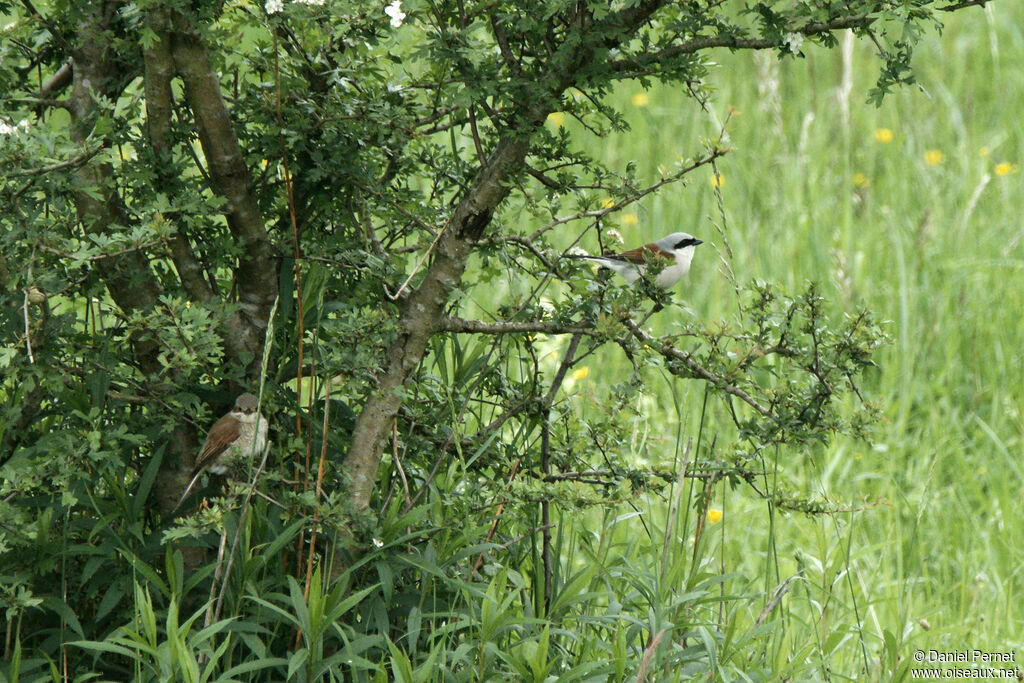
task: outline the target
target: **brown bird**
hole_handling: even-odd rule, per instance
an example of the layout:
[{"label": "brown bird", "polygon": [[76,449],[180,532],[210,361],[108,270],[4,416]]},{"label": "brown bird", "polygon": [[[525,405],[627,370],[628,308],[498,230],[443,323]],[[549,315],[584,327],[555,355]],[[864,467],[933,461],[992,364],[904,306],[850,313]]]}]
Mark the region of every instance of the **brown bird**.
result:
[{"label": "brown bird", "polygon": [[244,393],[237,398],[233,409],[217,421],[211,428],[195,462],[191,480],[178,502],[178,507],[185,500],[204,470],[219,474],[227,472],[232,465],[238,462],[243,462],[251,456],[263,456],[268,446],[267,437],[268,423],[258,411],[258,399],[254,394]]}]

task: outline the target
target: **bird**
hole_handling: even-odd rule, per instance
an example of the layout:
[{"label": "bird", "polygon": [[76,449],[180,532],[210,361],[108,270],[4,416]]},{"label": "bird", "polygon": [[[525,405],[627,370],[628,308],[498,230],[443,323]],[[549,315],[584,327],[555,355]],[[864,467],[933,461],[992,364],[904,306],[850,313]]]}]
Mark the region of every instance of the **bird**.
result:
[{"label": "bird", "polygon": [[222,474],[228,471],[234,463],[243,461],[253,455],[261,457],[265,454],[268,446],[267,436],[268,424],[265,418],[258,412],[259,399],[251,393],[242,393],[236,400],[233,409],[223,416],[210,428],[205,441],[196,458],[191,479],[176,507],[181,505],[193,488],[203,471],[207,470],[216,474]]},{"label": "bird", "polygon": [[689,271],[696,246],[704,242],[685,232],[675,232],[663,238],[634,249],[615,254],[597,256],[566,254],[571,258],[583,258],[597,263],[616,272],[630,284],[636,282],[646,269],[647,259],[651,257],[659,257],[671,262],[657,274],[653,281],[661,288],[668,289],[680,281]]}]

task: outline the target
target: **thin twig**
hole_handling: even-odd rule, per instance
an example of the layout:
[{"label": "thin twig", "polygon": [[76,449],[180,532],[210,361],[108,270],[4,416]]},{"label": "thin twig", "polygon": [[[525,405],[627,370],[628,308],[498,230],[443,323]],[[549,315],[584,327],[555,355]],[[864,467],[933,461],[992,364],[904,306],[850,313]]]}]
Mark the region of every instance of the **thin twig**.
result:
[{"label": "thin twig", "polygon": [[[494,518],[485,539],[485,543],[491,542],[497,530],[507,499],[502,498],[497,507]],[[505,488],[509,489],[517,474],[519,466],[521,462],[521,457],[517,457],[513,462],[507,484]],[[482,564],[485,551],[481,551],[475,562],[469,578],[478,571]]]},{"label": "thin twig", "polygon": [[34,357],[31,342],[31,335],[29,314],[28,310],[29,304],[28,295],[29,295],[27,287],[24,291],[23,305],[25,340],[27,353],[30,363],[34,364]]},{"label": "thin twig", "polygon": [[316,550],[317,530],[319,523],[320,499],[323,488],[323,479],[328,440],[328,435],[330,400],[331,381],[329,379],[325,384],[324,413],[322,432],[322,445],[319,462],[316,486],[316,499],[317,503],[314,508],[313,527],[311,533],[310,546],[306,571],[306,581],[304,599],[308,600],[310,594],[313,564]]},{"label": "thin twig", "polygon": [[985,7],[990,0],[965,0],[961,2],[936,8],[939,11],[950,12],[972,6],[978,6]]},{"label": "thin twig", "polygon": [[392,437],[393,443],[393,458],[402,483],[406,503],[408,504],[411,499],[408,481],[402,465],[398,447],[398,428],[397,417],[393,423],[393,433]]},{"label": "thin twig", "polygon": [[649,668],[655,652],[660,642],[668,629],[661,629],[652,640],[646,649],[639,668],[636,679],[636,683],[645,683],[647,676],[647,672]]},{"label": "thin twig", "polygon": [[[636,202],[666,185],[680,181],[686,175],[699,167],[710,163],[717,158],[727,154],[730,149],[712,149],[708,156],[701,158],[684,168],[639,191],[635,194],[610,206],[595,210],[587,210],[574,213],[554,220],[534,231],[527,239],[533,242],[546,232],[562,224],[585,218],[600,218],[620,210],[626,206]],[[499,238],[492,241],[501,241]]]},{"label": "thin twig", "polygon": [[676,348],[668,343],[663,344],[657,339],[637,327],[635,323],[627,318],[623,320],[624,323],[638,340],[647,344],[654,348],[666,358],[681,361],[692,374],[709,382],[721,390],[740,399],[752,407],[764,417],[772,417],[772,411],[748,393],[709,370],[693,359],[690,353]]},{"label": "thin twig", "polygon": [[441,318],[439,329],[443,331],[480,334],[498,335],[532,333],[538,333],[554,335],[573,334],[578,334],[590,336],[600,336],[593,328],[585,325],[565,325],[554,322],[541,320],[531,321],[502,321],[488,322],[476,320],[469,320],[446,315]]},{"label": "thin twig", "polygon": [[[24,290],[23,306],[25,339],[27,353],[30,363],[34,365],[34,357],[31,342],[31,335],[29,311],[29,286],[26,286]],[[31,285],[33,278],[33,269],[35,253],[35,247],[33,247],[26,273],[27,284]]]},{"label": "thin twig", "polygon": [[421,268],[427,257],[431,254],[450,223],[450,218],[438,233],[434,240],[426,251],[421,257],[412,271],[407,278],[393,295],[384,284],[385,295],[393,301],[398,299]]},{"label": "thin twig", "polygon": [[115,252],[105,253],[94,256],[81,257],[71,253],[65,252],[47,245],[38,245],[41,250],[58,256],[64,259],[74,260],[88,262],[100,261],[113,258],[134,252],[143,251],[163,243],[163,240],[155,240],[130,247],[126,247]]},{"label": "thin twig", "polygon": [[68,160],[41,167],[29,169],[21,169],[10,171],[6,174],[10,177],[28,177],[40,175],[63,169],[77,167],[86,163],[99,153],[104,148],[99,147],[86,153]]},{"label": "thin twig", "polygon": [[799,574],[794,574],[788,578],[776,587],[771,598],[755,621],[754,628],[760,626],[771,613],[778,606],[785,594],[789,592],[791,583]]}]

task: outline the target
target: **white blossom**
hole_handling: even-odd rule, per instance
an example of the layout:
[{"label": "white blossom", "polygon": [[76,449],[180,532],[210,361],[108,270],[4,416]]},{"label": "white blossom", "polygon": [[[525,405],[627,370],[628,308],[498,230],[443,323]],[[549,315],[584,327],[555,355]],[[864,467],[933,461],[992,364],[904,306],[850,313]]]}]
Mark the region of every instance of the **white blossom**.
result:
[{"label": "white blossom", "polygon": [[390,18],[391,26],[397,28],[401,26],[406,16],[401,7],[401,0],[395,0],[385,8],[385,12]]},{"label": "white blossom", "polygon": [[18,124],[8,123],[7,121],[0,119],[0,135],[13,135],[22,132],[27,132],[30,126],[30,122],[26,119],[21,120]]},{"label": "white blossom", "polygon": [[279,13],[283,10],[283,0],[266,0],[265,5],[265,9],[268,15]]},{"label": "white blossom", "polygon": [[325,4],[325,0],[295,0],[299,3],[314,6],[322,6]]},{"label": "white blossom", "polygon": [[804,35],[799,33],[786,33],[783,38],[783,43],[791,53],[796,54],[799,52],[801,46],[804,41]]}]

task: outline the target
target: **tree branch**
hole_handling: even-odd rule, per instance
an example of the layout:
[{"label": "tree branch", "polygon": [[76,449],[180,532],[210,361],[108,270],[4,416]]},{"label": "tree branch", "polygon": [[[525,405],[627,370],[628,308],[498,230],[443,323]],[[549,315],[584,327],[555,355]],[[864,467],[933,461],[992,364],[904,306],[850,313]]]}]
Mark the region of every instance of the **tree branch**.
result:
[{"label": "tree branch", "polygon": [[[729,148],[714,148],[705,156],[695,161],[691,164],[639,191],[629,197],[610,206],[599,209],[581,211],[555,219],[533,232],[527,239],[531,242],[539,238],[546,232],[560,225],[584,218],[602,218],[640,200],[664,186],[682,180],[685,175],[702,166],[710,163],[729,152]],[[497,239],[507,239],[503,237]]]},{"label": "tree branch", "polygon": [[402,390],[423,359],[429,339],[439,330],[449,295],[461,280],[470,254],[489,224],[494,213],[509,193],[509,182],[514,173],[521,171],[530,147],[530,136],[543,122],[566,88],[576,82],[600,49],[617,44],[650,18],[652,13],[664,4],[664,0],[647,0],[609,15],[598,24],[579,30],[574,39],[566,39],[557,49],[537,79],[538,88],[521,104],[517,127],[502,136],[456,207],[440,240],[421,284],[405,301],[399,322],[401,333],[387,350],[378,388],[367,400],[356,421],[345,466],[351,478],[352,502],[358,510],[369,505],[389,427],[402,402]]},{"label": "tree branch", "polygon": [[768,417],[773,417],[773,413],[756,399],[742,389],[736,386],[709,370],[693,359],[690,353],[676,348],[672,344],[663,342],[642,330],[632,320],[625,318],[623,322],[636,339],[648,345],[667,359],[681,362],[690,372],[692,376],[706,381],[728,394],[735,396],[749,405],[763,416]]},{"label": "tree branch", "polygon": [[[154,155],[154,171],[159,184],[169,192],[173,192],[181,183],[169,172],[173,166],[173,141],[171,136],[173,101],[171,81],[175,74],[175,66],[171,50],[171,22],[168,8],[156,4],[146,15],[147,24],[157,37],[144,48],[144,80],[148,135]],[[203,275],[203,269],[186,235],[179,231],[171,240],[172,259],[183,286],[191,298],[198,301],[209,301],[215,297],[215,293]]]},{"label": "tree branch", "polygon": [[241,251],[236,277],[239,294],[239,304],[247,324],[237,331],[242,337],[236,342],[250,353],[254,364],[259,357],[270,310],[277,291],[277,265],[250,177],[232,121],[221,92],[219,78],[211,65],[207,49],[188,28],[179,25],[170,46],[174,63],[185,85],[186,98],[194,115],[214,192],[226,198],[225,213],[230,231]]},{"label": "tree branch", "polygon": [[554,335],[577,334],[588,336],[598,336],[596,331],[591,327],[580,325],[564,325],[547,321],[507,321],[487,322],[475,320],[469,320],[446,315],[441,318],[439,325],[439,331],[480,334],[500,335],[511,334],[538,333]]},{"label": "tree branch", "polygon": [[11,177],[29,177],[41,175],[55,171],[70,168],[76,168],[86,163],[99,153],[104,148],[98,147],[86,153],[68,160],[41,167],[30,169],[21,169],[8,172],[7,175]]},{"label": "tree branch", "polygon": [[[97,103],[103,100],[116,101],[127,81],[118,66],[119,60],[105,34],[117,15],[121,3],[107,2],[85,15],[78,25],[77,44],[73,53],[72,89],[68,101],[72,119],[71,138],[84,146],[89,139],[98,109]],[[78,165],[74,171],[80,190],[75,193],[74,199],[80,220],[87,232],[107,233],[130,226],[133,222],[118,192],[115,172],[109,163]],[[142,251],[134,251],[108,256],[95,262],[95,266],[114,301],[123,311],[144,310],[152,307],[159,299],[162,289]],[[162,466],[155,490],[159,509],[166,515],[176,503],[178,470]],[[158,357],[159,347],[153,338],[135,341],[135,355],[146,373],[156,376],[163,370]],[[195,431],[186,424],[175,429],[169,448],[175,455],[185,457],[196,450]]]},{"label": "tree branch", "polygon": [[438,242],[432,262],[418,288],[406,299],[400,321],[402,332],[386,353],[387,358],[377,391],[368,399],[356,421],[345,466],[351,477],[354,503],[360,509],[369,505],[387,429],[402,403],[401,389],[422,360],[429,339],[438,329],[449,294],[460,280],[472,249],[472,243],[488,225],[493,213],[510,190],[503,180],[522,164],[528,148],[526,141],[517,135],[501,139],[478,173],[467,194],[455,209],[449,225]]},{"label": "tree branch", "polygon": [[[731,49],[747,49],[754,50],[778,47],[778,41],[758,38],[739,38],[729,35],[722,35],[696,38],[665,48],[659,51],[638,57],[611,61],[609,65],[613,71],[624,72],[623,76],[637,70],[645,71],[649,65],[658,65],[681,55],[692,54],[708,49],[720,47],[727,47]],[[870,26],[875,20],[867,14],[857,14],[840,17],[824,22],[812,22],[792,32],[807,36],[811,36],[843,29]]]},{"label": "tree branch", "polygon": [[991,0],[964,0],[964,1],[936,8],[939,11],[950,12],[955,11],[972,6],[985,6]]},{"label": "tree branch", "polygon": [[38,96],[43,99],[48,98],[67,87],[72,81],[73,63],[73,58],[68,58],[62,66],[49,78],[42,85]]},{"label": "tree branch", "polygon": [[[124,79],[117,66],[116,56],[111,53],[110,44],[103,36],[109,22],[117,12],[111,3],[106,3],[80,21],[78,34],[81,42],[75,48],[72,90],[68,100],[72,121],[72,139],[84,146],[88,142],[93,119],[97,113],[97,101],[102,97],[116,102]],[[75,192],[75,202],[79,217],[86,231],[104,233],[131,225],[132,221],[124,204],[116,191],[117,183],[114,171],[110,163],[74,165],[76,178],[82,190]],[[96,262],[114,301],[124,310],[148,309],[158,298],[162,291],[143,253],[133,252],[111,256]],[[151,341],[137,345],[140,356],[145,357],[156,350]]]}]

